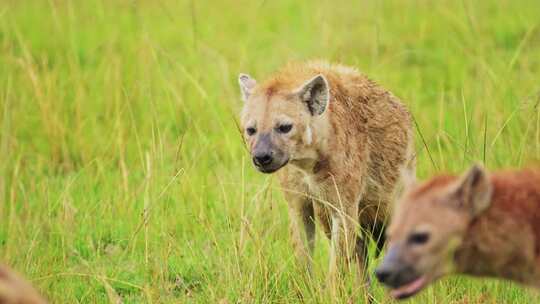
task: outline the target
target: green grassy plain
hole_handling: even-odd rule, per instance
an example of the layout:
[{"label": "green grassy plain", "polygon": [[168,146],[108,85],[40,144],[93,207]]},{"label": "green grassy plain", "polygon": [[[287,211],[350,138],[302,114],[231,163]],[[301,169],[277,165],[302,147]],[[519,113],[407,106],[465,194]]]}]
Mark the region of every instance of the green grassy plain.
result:
[{"label": "green grassy plain", "polygon": [[[478,159],[491,168],[526,165],[540,156],[540,1],[318,1],[307,3],[299,1],[130,1],[4,0],[0,5],[0,260],[24,273],[53,303],[314,303],[362,303],[364,298],[349,278],[337,299],[324,287],[329,243],[319,233],[314,279],[308,282],[296,267],[288,240],[286,206],[274,178],[254,171],[235,123],[241,104],[236,80],[238,72],[248,72],[259,79],[289,61],[321,58],[355,66],[400,97],[413,112],[424,140],[417,133],[418,175],[423,178],[441,171],[459,172]],[[534,303],[540,298],[535,292],[498,281],[452,277],[433,285],[410,303]],[[382,286],[375,284],[376,303],[392,303]]]}]

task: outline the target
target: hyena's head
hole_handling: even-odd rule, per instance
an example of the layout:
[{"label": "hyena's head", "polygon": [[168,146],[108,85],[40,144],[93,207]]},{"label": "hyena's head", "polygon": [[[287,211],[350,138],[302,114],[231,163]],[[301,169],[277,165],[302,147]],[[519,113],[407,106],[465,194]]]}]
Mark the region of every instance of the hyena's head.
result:
[{"label": "hyena's head", "polygon": [[264,173],[273,173],[291,161],[298,161],[313,158],[315,153],[312,147],[314,134],[312,133],[313,125],[324,116],[328,107],[330,96],[328,83],[323,75],[318,75],[297,86],[281,82],[276,82],[271,85],[258,85],[254,79],[245,74],[240,74],[239,81],[242,97],[245,103],[242,111],[241,122],[246,142],[249,148],[253,162],[257,169]]},{"label": "hyena's head", "polygon": [[454,254],[462,242],[467,228],[471,221],[489,207],[491,201],[492,185],[486,172],[480,167],[475,165],[465,174],[460,178],[449,176],[440,176],[423,183],[417,184],[413,181],[406,182],[405,190],[394,211],[388,231],[388,243],[387,252],[381,264],[376,270],[377,279],[392,289],[391,294],[399,300],[414,295],[430,283],[444,275],[451,273],[454,269]]}]

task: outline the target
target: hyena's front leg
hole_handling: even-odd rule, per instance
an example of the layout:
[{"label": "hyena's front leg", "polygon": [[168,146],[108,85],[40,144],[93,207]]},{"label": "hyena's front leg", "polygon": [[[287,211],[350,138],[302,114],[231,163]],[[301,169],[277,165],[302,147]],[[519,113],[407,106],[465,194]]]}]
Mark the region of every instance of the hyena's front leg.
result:
[{"label": "hyena's front leg", "polygon": [[356,214],[358,214],[358,205],[356,204],[345,208],[333,211],[331,219],[332,223],[331,234],[331,246],[329,272],[329,278],[332,284],[336,282],[335,281],[344,271],[351,270],[351,263],[356,256],[357,251],[358,229],[358,224]]},{"label": "hyena's front leg", "polygon": [[291,239],[297,259],[302,265],[307,268],[308,272],[311,272],[312,262],[312,257],[315,241],[315,227],[314,212],[312,200],[301,194],[287,194],[286,198],[288,202],[289,210],[289,226]]}]

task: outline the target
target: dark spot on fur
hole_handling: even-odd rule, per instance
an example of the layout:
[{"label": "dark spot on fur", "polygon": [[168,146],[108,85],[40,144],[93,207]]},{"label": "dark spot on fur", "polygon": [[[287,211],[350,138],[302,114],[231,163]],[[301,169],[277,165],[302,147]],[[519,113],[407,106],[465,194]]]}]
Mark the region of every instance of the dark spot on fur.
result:
[{"label": "dark spot on fur", "polygon": [[266,93],[267,98],[271,97],[272,96],[276,93],[277,90],[275,86],[271,86],[267,88],[265,93]]},{"label": "dark spot on fur", "polygon": [[318,161],[315,165],[313,169],[313,173],[318,173],[322,171],[322,170],[326,170],[326,172],[329,168],[329,160],[326,158],[322,158],[322,159]]}]

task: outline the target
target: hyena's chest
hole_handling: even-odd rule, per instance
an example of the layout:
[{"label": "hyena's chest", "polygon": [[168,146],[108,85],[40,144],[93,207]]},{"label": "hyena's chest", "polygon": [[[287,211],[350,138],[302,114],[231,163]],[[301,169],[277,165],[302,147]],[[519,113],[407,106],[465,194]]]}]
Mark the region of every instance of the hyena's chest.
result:
[{"label": "hyena's chest", "polygon": [[345,200],[345,196],[340,195],[345,191],[340,188],[344,185],[340,185],[328,179],[317,175],[305,174],[301,180],[307,196],[311,198],[316,215],[320,214],[319,218],[322,220],[326,220],[334,211],[339,210],[343,207],[348,204]]}]

